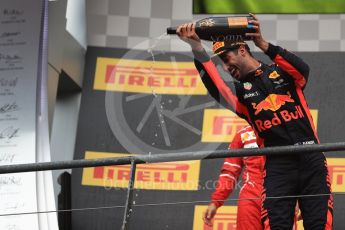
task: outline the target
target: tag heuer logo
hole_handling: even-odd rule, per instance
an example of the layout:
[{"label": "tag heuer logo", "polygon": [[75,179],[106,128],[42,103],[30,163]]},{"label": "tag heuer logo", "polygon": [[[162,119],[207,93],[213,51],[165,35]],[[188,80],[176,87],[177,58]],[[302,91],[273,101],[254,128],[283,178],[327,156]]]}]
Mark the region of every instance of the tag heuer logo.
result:
[{"label": "tag heuer logo", "polygon": [[276,71],[273,71],[269,76],[270,79],[275,79],[280,76]]},{"label": "tag heuer logo", "polygon": [[246,83],[243,83],[243,85],[246,90],[250,90],[252,88],[252,84],[248,82],[244,82]]}]

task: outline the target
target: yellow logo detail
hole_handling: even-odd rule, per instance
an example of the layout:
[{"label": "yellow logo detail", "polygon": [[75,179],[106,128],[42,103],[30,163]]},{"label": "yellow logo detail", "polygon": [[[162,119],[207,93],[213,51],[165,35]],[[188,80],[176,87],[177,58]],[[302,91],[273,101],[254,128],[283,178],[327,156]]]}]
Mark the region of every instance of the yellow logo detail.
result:
[{"label": "yellow logo detail", "polygon": [[229,110],[225,109],[205,109],[204,112],[203,124],[202,133],[202,142],[230,142],[238,131],[245,127],[249,124],[244,120],[238,117],[236,114]]},{"label": "yellow logo detail", "polygon": [[236,229],[237,207],[235,206],[224,206],[220,207],[217,211],[217,213],[214,218],[213,227],[208,227],[210,226],[205,225],[202,219],[202,215],[204,211],[208,207],[205,205],[196,205],[194,211],[194,213],[193,230],[234,230]]},{"label": "yellow logo detail", "polygon": [[221,42],[215,42],[213,45],[213,53],[215,53],[219,48],[224,47],[224,42],[223,41]]},{"label": "yellow logo detail", "polygon": [[[135,182],[134,187],[138,189],[163,190],[197,190],[198,186],[200,167],[200,160],[195,160],[193,161],[188,161],[147,164],[138,164],[136,169]],[[82,185],[93,186],[98,186],[108,188],[127,188],[130,176],[130,165],[119,165],[117,166],[103,166],[91,168],[83,168]],[[87,151],[85,154],[85,159],[91,159],[113,157],[127,156],[127,154],[96,152]]]},{"label": "yellow logo detail", "polygon": [[269,76],[270,79],[275,79],[279,77],[280,75],[275,71],[273,71]]},{"label": "yellow logo detail", "polygon": [[327,158],[327,162],[328,166],[330,180],[332,187],[332,192],[345,192],[345,158]]},{"label": "yellow logo detail", "polygon": [[93,89],[98,90],[140,93],[152,93],[152,91],[158,94],[193,95],[206,95],[207,91],[202,82],[193,62],[156,61],[153,63],[152,61],[127,59],[107,58],[99,57],[97,59],[94,84]]}]

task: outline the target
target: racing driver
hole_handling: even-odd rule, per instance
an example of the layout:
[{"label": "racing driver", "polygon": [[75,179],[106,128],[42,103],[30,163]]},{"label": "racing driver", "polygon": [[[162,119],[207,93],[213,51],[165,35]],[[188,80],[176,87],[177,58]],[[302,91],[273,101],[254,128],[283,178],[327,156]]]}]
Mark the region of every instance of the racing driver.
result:
[{"label": "racing driver", "polygon": [[[177,35],[191,46],[194,55],[196,67],[206,88],[211,96],[221,104],[246,120],[254,129],[259,147],[314,144],[319,142],[308,106],[303,91],[307,83],[309,74],[309,67],[303,60],[292,53],[280,47],[267,42],[262,36],[259,21],[255,15],[251,14],[254,19],[248,22],[254,24],[255,32],[246,34],[254,43],[260,49],[274,62],[270,65],[266,65],[253,57],[247,44],[242,41],[213,42],[213,51],[216,56],[211,59],[204,49],[199,38],[195,32],[195,23],[189,23],[181,25],[177,28]],[[319,152],[304,154],[288,154],[277,156],[266,155],[265,159],[264,180],[264,187],[262,195],[262,206],[261,221],[266,229],[292,229],[296,203],[298,202],[303,220],[304,228],[313,230],[332,229],[333,201],[326,160],[324,154]],[[220,59],[223,67],[236,79],[232,82],[225,82],[215,65]],[[265,199],[270,196],[276,199]]]}]

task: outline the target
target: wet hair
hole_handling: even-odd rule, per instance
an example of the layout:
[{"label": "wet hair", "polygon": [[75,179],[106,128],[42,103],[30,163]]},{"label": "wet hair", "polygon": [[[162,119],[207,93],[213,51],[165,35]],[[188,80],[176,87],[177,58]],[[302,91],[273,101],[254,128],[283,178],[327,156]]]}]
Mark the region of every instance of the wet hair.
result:
[{"label": "wet hair", "polygon": [[[253,57],[253,56],[248,45],[247,44],[245,45],[244,46],[246,50],[249,54],[249,55]],[[236,50],[234,50],[236,53],[237,55],[238,51],[239,47],[240,49],[240,45]]]},{"label": "wet hair", "polygon": [[245,48],[249,54],[249,55],[253,57],[253,56],[248,45],[245,45]]}]

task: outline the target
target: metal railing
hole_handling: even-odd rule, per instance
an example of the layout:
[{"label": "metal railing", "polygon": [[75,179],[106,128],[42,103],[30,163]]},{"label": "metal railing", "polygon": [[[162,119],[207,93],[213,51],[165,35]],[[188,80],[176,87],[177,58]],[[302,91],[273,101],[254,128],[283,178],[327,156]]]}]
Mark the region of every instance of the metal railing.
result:
[{"label": "metal railing", "polygon": [[345,150],[345,142],[339,142],[335,143],[318,144],[308,145],[284,146],[262,148],[240,149],[221,150],[209,151],[186,152],[158,154],[142,155],[137,155],[122,157],[111,158],[89,159],[67,161],[47,162],[10,165],[6,165],[0,166],[0,174],[40,171],[66,169],[91,167],[117,165],[123,165],[130,164],[131,166],[130,180],[129,181],[124,216],[122,226],[122,230],[127,230],[129,227],[129,221],[132,211],[133,191],[135,178],[136,166],[138,164],[178,161],[194,160],[211,159],[233,157],[259,156],[266,155],[302,154],[319,152],[340,151]]}]

